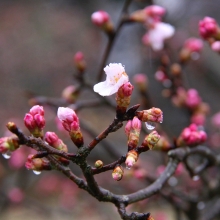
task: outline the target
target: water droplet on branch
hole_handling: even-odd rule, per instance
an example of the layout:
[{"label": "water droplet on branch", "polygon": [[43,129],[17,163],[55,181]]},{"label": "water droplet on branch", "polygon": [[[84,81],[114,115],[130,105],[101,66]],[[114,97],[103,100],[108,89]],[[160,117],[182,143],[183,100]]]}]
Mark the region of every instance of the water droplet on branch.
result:
[{"label": "water droplet on branch", "polygon": [[195,177],[194,175],[192,179],[194,180],[192,181],[197,181],[201,178],[197,175]]},{"label": "water droplet on branch", "polygon": [[153,122],[145,122],[145,124],[148,130],[153,130],[155,127],[155,123]]},{"label": "water droplet on branch", "polygon": [[10,159],[11,155],[11,152],[9,151],[1,155],[6,159]]},{"label": "water droplet on branch", "polygon": [[41,171],[32,170],[34,171],[32,172],[36,175],[42,174],[41,173]]}]

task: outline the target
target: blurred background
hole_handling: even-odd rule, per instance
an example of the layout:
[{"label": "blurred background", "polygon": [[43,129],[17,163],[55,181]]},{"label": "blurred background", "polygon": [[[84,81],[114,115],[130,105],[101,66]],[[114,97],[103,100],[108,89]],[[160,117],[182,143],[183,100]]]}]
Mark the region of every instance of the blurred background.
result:
[{"label": "blurred background", "polygon": [[[113,24],[117,22],[125,0],[83,0],[34,0],[0,0],[0,108],[1,136],[8,134],[4,125],[9,121],[14,121],[27,133],[23,125],[23,118],[30,108],[29,98],[30,94],[51,97],[60,97],[64,88],[75,83],[73,79],[74,70],[73,57],[77,51],[83,51],[87,63],[86,80],[91,83],[96,83],[95,78],[97,74],[107,41],[106,36],[96,27],[91,23],[91,14],[98,10],[105,10],[110,14]],[[0,219],[6,220],[17,219],[62,219],[84,219],[88,218],[97,220],[120,219],[118,214],[112,204],[99,203],[88,194],[78,189],[62,175],[54,171],[49,173],[45,172],[37,176],[24,168],[25,156],[29,155],[26,148],[20,148],[19,163],[12,156],[8,162],[1,156],[0,161]],[[107,63],[114,62],[123,64],[130,78],[137,73],[145,73],[150,81],[148,85],[150,97],[155,106],[161,108],[164,113],[164,122],[162,126],[172,139],[178,135],[182,129],[189,124],[189,114],[187,110],[174,107],[168,98],[164,98],[161,94],[164,87],[153,78],[158,64],[157,54],[149,48],[142,45],[141,39],[145,31],[141,24],[132,24],[123,27],[116,41]],[[168,9],[165,21],[175,26],[177,34],[168,42],[174,60],[185,39],[192,36],[199,37],[198,30],[198,21],[205,16],[212,16],[220,23],[219,1],[191,0],[159,0],[153,2]],[[220,110],[219,98],[220,86],[220,67],[219,56],[211,51],[206,43],[205,47],[198,60],[189,64],[184,70],[184,78],[189,88],[196,88],[204,101],[209,103],[211,111],[208,119],[215,113]],[[97,134],[113,120],[114,112],[104,106],[91,109],[84,109],[78,114]],[[111,172],[96,177],[101,186],[112,189],[116,193],[129,193],[144,186],[142,181],[132,183],[133,179],[128,175],[119,183],[111,180]],[[158,220],[175,219],[168,205],[162,201],[158,200],[152,204],[139,203],[132,207],[130,211],[150,211],[159,215]],[[123,130],[109,136],[109,141],[119,155],[126,153],[126,139]],[[113,157],[100,145],[90,156],[91,163],[98,159],[102,159],[105,163],[112,162]],[[47,122],[46,130],[57,131],[55,120],[55,113],[49,107],[45,109]],[[144,8],[150,1],[135,0],[129,8],[129,12]],[[150,167],[151,160],[158,160],[158,164],[163,163],[158,155],[150,152],[146,160]],[[83,100],[88,100],[95,97],[90,91],[84,91],[79,98]],[[135,91],[131,104],[137,104],[138,95]],[[85,132],[86,144],[93,138]],[[71,144],[65,134],[60,135],[67,143]],[[163,217],[164,209],[169,217]],[[207,130],[211,129],[207,119]],[[75,172],[80,175],[79,171],[74,167]]]}]

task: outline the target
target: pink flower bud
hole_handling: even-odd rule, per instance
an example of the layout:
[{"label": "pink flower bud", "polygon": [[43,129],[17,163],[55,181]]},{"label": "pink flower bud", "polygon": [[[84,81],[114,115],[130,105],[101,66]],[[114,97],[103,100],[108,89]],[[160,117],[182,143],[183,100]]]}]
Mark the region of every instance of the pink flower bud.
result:
[{"label": "pink flower bud", "polygon": [[76,130],[79,129],[79,120],[74,110],[71,109],[67,107],[66,108],[64,107],[59,107],[58,110],[57,115],[59,119],[62,123],[64,128],[68,131],[72,131],[72,129]]},{"label": "pink flower bud", "polygon": [[155,79],[160,82],[165,82],[163,81],[167,79],[166,73],[165,75],[164,71],[160,70],[159,70],[157,71],[156,71],[155,75]]},{"label": "pink flower bud", "polygon": [[74,63],[77,69],[81,72],[82,72],[84,71],[86,67],[86,63],[84,58],[84,54],[82,52],[78,51],[74,56],[73,61],[74,59]]},{"label": "pink flower bud", "polygon": [[135,74],[133,78],[133,79],[137,86],[140,91],[146,91],[147,89],[148,83],[148,79],[146,75],[141,73],[137,74]]},{"label": "pink flower bud", "polygon": [[145,7],[144,10],[147,15],[152,18],[156,21],[160,21],[162,16],[166,13],[166,11],[163,7],[156,5],[150,5],[152,6]]},{"label": "pink flower bud", "polygon": [[8,197],[10,201],[14,203],[18,203],[22,202],[23,198],[24,200],[24,195],[23,191],[19,188],[14,188],[10,190],[8,194]]},{"label": "pink flower bud", "polygon": [[212,37],[217,34],[218,26],[216,20],[210,17],[205,17],[204,19],[199,22],[199,31],[201,36],[205,39]]},{"label": "pink flower bud", "polygon": [[57,149],[66,152],[68,151],[67,147],[63,142],[62,140],[58,138],[58,136],[53,132],[46,132],[45,136],[45,140],[48,144]]},{"label": "pink flower bud", "polygon": [[67,107],[59,107],[58,110],[57,115],[59,119],[62,123],[63,127],[68,131],[72,141],[77,147],[81,147],[82,146],[84,142],[83,141],[83,137],[81,132],[80,129],[78,116],[76,115],[75,111]]},{"label": "pink flower bud", "polygon": [[117,181],[120,181],[122,179],[124,172],[123,168],[121,167],[123,166],[116,166],[112,173],[112,178]]},{"label": "pink flower bud", "polygon": [[131,125],[129,121],[129,124],[127,126],[127,132],[125,129],[125,133],[126,131],[128,135],[128,150],[131,150],[137,147],[139,140],[140,133],[141,129],[141,121],[135,116],[131,121]]},{"label": "pink flower bud", "polygon": [[201,144],[206,141],[207,137],[207,135],[204,131],[200,130],[198,130],[198,128],[195,124],[191,124],[190,126],[184,129],[177,140],[177,146],[182,146],[186,145],[191,146],[195,146]]},{"label": "pink flower bud", "polygon": [[146,122],[157,122],[162,123],[163,121],[163,111],[162,113],[161,109],[153,107],[154,108],[152,108],[148,110],[138,111],[137,110],[136,115],[141,121]]},{"label": "pink flower bud", "polygon": [[130,82],[127,82],[123,84],[118,90],[116,96],[117,110],[116,109],[117,113],[117,117],[119,117],[125,113],[128,106],[129,106],[132,92],[134,87],[133,86]]},{"label": "pink flower bud", "polygon": [[29,113],[26,114],[24,118],[24,123],[25,125],[32,134],[36,137],[42,137],[43,135],[43,129],[45,125],[44,110],[42,106],[36,105],[30,109]]},{"label": "pink flower bud", "polygon": [[213,116],[211,120],[212,124],[214,127],[219,129],[220,127],[220,112],[217,113]]},{"label": "pink flower bud", "polygon": [[139,154],[138,156],[138,154],[135,150],[131,150],[127,153],[126,158],[126,162],[125,160],[126,168],[131,169],[129,168],[133,167],[133,165],[137,162]]},{"label": "pink flower bud", "polygon": [[31,108],[29,113],[34,116],[34,115],[38,114],[44,116],[44,111],[43,106],[36,105]]},{"label": "pink flower bud", "polygon": [[211,46],[212,50],[216,52],[220,52],[220,41],[216,41],[212,43]]},{"label": "pink flower bud", "polygon": [[46,132],[45,136],[45,140],[48,144],[52,146],[53,145],[57,143],[59,139],[57,135],[53,132]]},{"label": "pink flower bud", "polygon": [[185,103],[187,107],[191,108],[195,108],[201,103],[201,99],[199,95],[197,90],[195,89],[189,89],[187,92],[186,102]]},{"label": "pink flower bud", "polygon": [[101,11],[94,12],[91,17],[93,23],[98,26],[102,26],[108,22],[109,20],[109,14],[107,12],[100,10]]},{"label": "pink flower bud", "polygon": [[34,158],[34,155],[29,155],[27,160],[25,164],[25,167],[29,170],[41,171],[44,170],[49,170],[51,169],[50,164],[50,162],[45,158]]},{"label": "pink flower bud", "polygon": [[199,113],[195,113],[197,114],[193,114],[191,118],[191,123],[193,123],[197,125],[204,125],[205,123],[206,118],[205,114]]},{"label": "pink flower bud", "polygon": [[126,125],[125,128],[125,132],[128,137],[132,128],[132,120],[129,120]]},{"label": "pink flower bud", "polygon": [[159,140],[160,138],[160,136],[157,131],[152,131],[151,133],[146,136],[142,144],[142,146],[143,146],[150,149],[151,150],[152,150]]},{"label": "pink flower bud", "polygon": [[184,48],[189,50],[191,52],[200,52],[202,50],[203,46],[203,41],[201,39],[195,38],[190,38],[186,40],[184,44]]},{"label": "pink flower bud", "polygon": [[0,153],[4,154],[8,152],[9,151],[14,151],[19,148],[19,143],[17,138],[13,137],[2,137],[4,138],[0,138]]},{"label": "pink flower bud", "polygon": [[132,121],[132,129],[136,132],[140,132],[141,130],[141,121],[135,116]]}]

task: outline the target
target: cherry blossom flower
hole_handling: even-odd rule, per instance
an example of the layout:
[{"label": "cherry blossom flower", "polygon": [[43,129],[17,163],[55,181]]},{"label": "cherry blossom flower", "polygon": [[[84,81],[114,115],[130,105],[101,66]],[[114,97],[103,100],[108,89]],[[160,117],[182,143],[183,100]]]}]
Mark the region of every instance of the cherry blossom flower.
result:
[{"label": "cherry blossom flower", "polygon": [[106,74],[106,81],[98,83],[99,84],[94,85],[94,91],[98,93],[102,96],[109,96],[117,92],[118,90],[121,86],[129,81],[128,75],[126,73],[124,68],[121,63],[111,63],[105,67],[104,70]]},{"label": "cherry blossom flower", "polygon": [[155,23],[155,25],[143,36],[142,40],[144,44],[151,45],[153,50],[157,51],[163,49],[164,44],[164,40],[170,38],[174,35],[175,30],[173,26],[169,24],[161,22],[157,22],[159,23]]}]

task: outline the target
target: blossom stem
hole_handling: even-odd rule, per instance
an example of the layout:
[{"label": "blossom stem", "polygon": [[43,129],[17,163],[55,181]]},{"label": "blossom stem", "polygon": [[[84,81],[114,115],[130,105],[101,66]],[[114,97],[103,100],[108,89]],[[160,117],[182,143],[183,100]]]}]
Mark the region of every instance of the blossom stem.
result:
[{"label": "blossom stem", "polygon": [[121,14],[120,19],[116,28],[114,32],[108,35],[108,43],[105,50],[102,61],[101,60],[100,68],[98,72],[97,78],[97,82],[98,82],[102,81],[103,71],[103,69],[106,64],[106,62],[108,58],[113,47],[113,45],[117,36],[118,36],[120,30],[124,23],[127,23],[125,22],[129,21],[127,14],[128,14],[128,8],[132,1],[133,0],[126,0],[123,7]]}]

